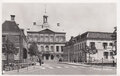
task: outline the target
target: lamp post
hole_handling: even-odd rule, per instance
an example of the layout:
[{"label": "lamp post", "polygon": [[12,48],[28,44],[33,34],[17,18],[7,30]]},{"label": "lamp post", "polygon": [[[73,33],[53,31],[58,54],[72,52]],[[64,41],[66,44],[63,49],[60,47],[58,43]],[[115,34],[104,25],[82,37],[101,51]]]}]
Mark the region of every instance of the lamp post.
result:
[{"label": "lamp post", "polygon": [[69,61],[69,47],[68,49],[68,63]]}]

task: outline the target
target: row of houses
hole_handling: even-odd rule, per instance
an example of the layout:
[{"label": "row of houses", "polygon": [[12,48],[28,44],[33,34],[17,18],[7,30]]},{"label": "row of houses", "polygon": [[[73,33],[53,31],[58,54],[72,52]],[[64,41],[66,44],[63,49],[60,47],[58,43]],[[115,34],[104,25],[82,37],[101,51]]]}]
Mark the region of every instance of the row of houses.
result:
[{"label": "row of houses", "polygon": [[71,39],[67,42],[66,43],[64,49],[63,61],[76,62],[101,62],[103,61],[108,63],[109,62],[113,61],[115,58],[114,52],[115,50],[114,41],[112,37],[113,33],[107,32],[95,32],[90,31],[86,32],[82,34],[75,37],[71,37]]}]

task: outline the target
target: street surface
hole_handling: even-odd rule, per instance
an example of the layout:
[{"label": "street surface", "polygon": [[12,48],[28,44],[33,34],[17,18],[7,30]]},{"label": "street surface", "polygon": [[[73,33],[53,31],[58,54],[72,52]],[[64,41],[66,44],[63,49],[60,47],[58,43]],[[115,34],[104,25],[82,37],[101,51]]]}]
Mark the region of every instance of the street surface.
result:
[{"label": "street surface", "polygon": [[18,73],[17,70],[5,72],[4,75],[115,75],[116,73],[116,68],[106,68],[91,66],[80,66],[65,64],[61,63],[49,62],[51,63],[46,63],[41,66],[38,64],[37,65],[28,67],[28,69],[26,68],[20,69]]}]

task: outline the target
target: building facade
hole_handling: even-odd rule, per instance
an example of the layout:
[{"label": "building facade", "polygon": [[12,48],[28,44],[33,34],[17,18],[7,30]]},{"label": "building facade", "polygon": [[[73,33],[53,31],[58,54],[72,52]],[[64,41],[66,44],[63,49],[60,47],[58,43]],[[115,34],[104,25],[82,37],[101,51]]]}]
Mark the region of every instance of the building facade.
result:
[{"label": "building facade", "polygon": [[5,49],[4,50],[5,47],[4,46],[6,43],[7,45],[6,40],[8,40],[14,44],[14,46],[18,49],[15,49],[19,52],[15,55],[16,54],[9,54],[8,57],[10,59],[8,59],[10,63],[16,62],[20,61],[18,62],[25,62],[27,60],[28,56],[28,48],[27,41],[26,37],[24,33],[24,30],[19,28],[14,19],[15,15],[11,15],[11,20],[6,20],[2,25],[2,52],[3,50],[2,55],[2,59],[5,63],[7,58],[7,56],[3,53]]},{"label": "building facade", "polygon": [[82,42],[80,47],[80,35],[79,35],[75,37],[71,37],[71,39],[67,42],[66,43],[66,44],[64,48],[64,54],[63,52],[64,56],[64,61],[75,62],[86,62],[87,61],[86,54],[86,53],[83,49],[84,47]]},{"label": "building facade", "polygon": [[[102,60],[103,61],[107,63],[111,62],[115,59],[114,57],[114,53],[113,51],[115,50],[114,41],[112,38],[112,34],[114,33],[102,32],[86,32],[73,38],[73,42],[75,43],[72,44],[72,48],[73,46],[74,48],[72,51],[73,55],[69,56],[68,59],[71,58],[77,62],[101,62],[102,64]],[[68,48],[69,46],[65,46],[64,50],[64,54],[66,54],[70,53],[71,50],[69,49]],[[68,50],[70,51],[68,52],[67,52]],[[67,49],[67,51],[65,50]],[[70,44],[70,41],[69,42]],[[93,48],[95,49],[92,49]]]},{"label": "building facade", "polygon": [[40,31],[27,31],[28,42],[29,44],[28,43],[29,47],[33,41],[34,42],[37,43],[38,49],[42,56],[42,59],[45,61],[59,61],[57,60],[62,59],[63,55],[63,47],[65,46],[66,38],[66,33],[64,32],[56,32],[52,30],[51,29],[47,21],[47,17],[49,16],[44,15],[43,18],[43,23],[44,24],[40,25]]},{"label": "building facade", "polygon": [[39,52],[40,52],[44,53],[42,54],[43,58],[43,60],[55,60],[61,58],[62,58],[63,50],[64,45],[65,47],[65,40],[66,42],[65,37],[65,33],[61,32],[56,32],[52,31],[49,29],[45,29],[38,32],[34,32],[30,31],[27,32],[28,36],[28,38],[29,46],[32,42],[36,42],[38,47]]}]

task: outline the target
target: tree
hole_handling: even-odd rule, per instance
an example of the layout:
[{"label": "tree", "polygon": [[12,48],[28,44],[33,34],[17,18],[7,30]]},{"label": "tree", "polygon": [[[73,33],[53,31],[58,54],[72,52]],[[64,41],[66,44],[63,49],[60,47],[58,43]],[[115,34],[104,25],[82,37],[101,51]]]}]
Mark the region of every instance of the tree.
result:
[{"label": "tree", "polygon": [[117,27],[114,27],[114,30],[112,36],[112,40],[114,40],[114,44],[113,47],[115,47],[115,50],[113,50],[114,55],[117,55]]},{"label": "tree", "polygon": [[85,52],[91,54],[96,54],[98,51],[95,46],[90,47],[86,45]]},{"label": "tree", "polygon": [[32,42],[29,48],[29,52],[28,52],[32,58],[32,60],[34,63],[35,65],[36,57],[36,56],[39,57],[39,53],[37,44],[34,42]]},{"label": "tree", "polygon": [[30,56],[38,56],[39,52],[38,54],[38,47],[36,43],[34,42],[33,41],[29,48],[29,52]]},{"label": "tree", "polygon": [[32,42],[29,48],[29,52],[27,53],[29,53],[31,57],[38,56],[39,58],[39,53],[37,44],[34,42]]},{"label": "tree", "polygon": [[90,55],[92,54],[96,54],[98,51],[95,46],[91,46],[91,47],[86,45],[85,52],[89,54],[89,63],[90,61]]},{"label": "tree", "polygon": [[17,55],[18,51],[19,52],[13,43],[7,38],[7,40],[5,40],[5,41],[2,47],[3,47],[2,52],[3,53],[5,53],[3,54],[7,56],[7,66],[9,62],[8,61],[8,55],[13,54]]}]

